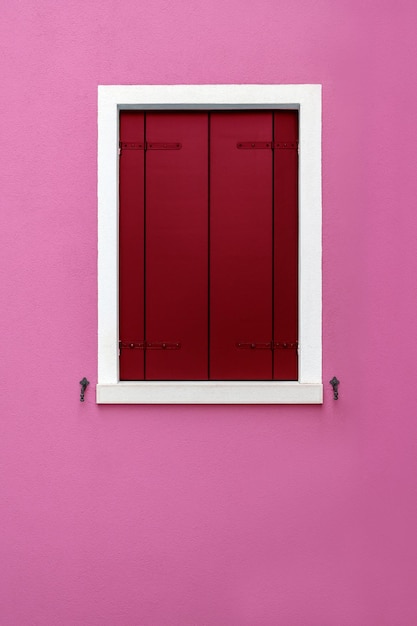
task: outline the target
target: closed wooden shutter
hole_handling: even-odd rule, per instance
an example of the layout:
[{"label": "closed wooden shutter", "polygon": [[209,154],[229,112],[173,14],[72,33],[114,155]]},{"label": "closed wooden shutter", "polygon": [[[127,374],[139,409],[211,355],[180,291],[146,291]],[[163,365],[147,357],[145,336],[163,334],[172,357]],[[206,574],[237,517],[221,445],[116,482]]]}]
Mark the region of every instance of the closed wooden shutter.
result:
[{"label": "closed wooden shutter", "polygon": [[146,153],[146,279],[145,283],[146,329],[147,347],[145,361],[145,375],[147,380],[198,380],[207,378],[208,340],[207,331],[208,299],[208,152],[207,113],[190,112],[156,113],[146,114],[146,135],[148,146]]},{"label": "closed wooden shutter", "polygon": [[145,337],[144,330],[144,170],[144,113],[126,111],[121,114],[120,119],[119,201],[119,313],[120,380],[139,380],[144,378],[144,354],[143,345]]},{"label": "closed wooden shutter", "polygon": [[126,112],[120,115],[121,158],[120,163],[120,380],[297,380],[298,272],[298,113],[294,111]]},{"label": "closed wooden shutter", "polygon": [[210,349],[210,379],[229,380],[272,379],[272,355],[270,347],[272,332],[272,236],[273,214],[272,181],[272,116],[270,112],[217,112],[211,114],[210,199]]},{"label": "closed wooden shutter", "polygon": [[298,111],[276,111],[274,115],[274,337],[274,359],[273,380],[296,380],[298,376],[298,249]]}]

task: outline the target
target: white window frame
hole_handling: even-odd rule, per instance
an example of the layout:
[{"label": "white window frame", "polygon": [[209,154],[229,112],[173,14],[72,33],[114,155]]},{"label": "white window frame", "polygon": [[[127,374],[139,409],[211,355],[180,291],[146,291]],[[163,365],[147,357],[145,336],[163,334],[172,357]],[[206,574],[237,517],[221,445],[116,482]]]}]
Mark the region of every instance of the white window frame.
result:
[{"label": "white window frame", "polygon": [[[321,85],[304,85],[99,85],[98,90],[98,383],[96,389],[97,403],[130,404],[318,404],[323,403],[322,366],[322,288],[321,204]],[[264,381],[119,381],[118,245],[118,177],[119,110],[138,110],[295,109],[299,111],[299,380],[294,382]]]}]

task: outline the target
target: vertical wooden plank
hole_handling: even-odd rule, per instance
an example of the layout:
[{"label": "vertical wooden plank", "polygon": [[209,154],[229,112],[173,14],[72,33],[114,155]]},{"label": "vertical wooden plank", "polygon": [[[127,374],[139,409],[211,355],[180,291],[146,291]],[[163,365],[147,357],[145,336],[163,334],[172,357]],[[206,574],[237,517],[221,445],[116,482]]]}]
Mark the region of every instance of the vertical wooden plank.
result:
[{"label": "vertical wooden plank", "polygon": [[[208,251],[208,114],[201,112],[152,112],[146,114],[146,137],[148,145],[146,156],[146,340],[153,345],[146,350],[145,376],[147,380],[196,380],[207,379]],[[153,349],[154,343],[180,343],[180,349]],[[156,144],[179,143],[182,149],[154,149]]]},{"label": "vertical wooden plank", "polygon": [[[123,110],[120,114],[120,142],[129,144],[121,149],[119,164],[119,304],[119,339],[124,344],[143,342],[144,336],[144,152],[143,148],[144,138],[144,113]],[[120,348],[120,380],[139,380],[144,378],[144,351],[136,348]]]},{"label": "vertical wooden plank", "polygon": [[298,359],[296,346],[289,347],[289,344],[296,344],[298,337],[298,111],[275,111],[274,116],[274,139],[275,143],[274,158],[274,334],[274,343],[280,346],[274,352],[274,370],[273,379],[278,380],[298,380]]},{"label": "vertical wooden plank", "polygon": [[268,344],[272,338],[272,224],[273,210],[272,187],[272,148],[238,149],[238,142],[272,142],[272,112],[211,112],[210,203],[210,378],[214,380],[256,380],[272,378],[272,358],[270,349],[240,349],[237,344]]}]

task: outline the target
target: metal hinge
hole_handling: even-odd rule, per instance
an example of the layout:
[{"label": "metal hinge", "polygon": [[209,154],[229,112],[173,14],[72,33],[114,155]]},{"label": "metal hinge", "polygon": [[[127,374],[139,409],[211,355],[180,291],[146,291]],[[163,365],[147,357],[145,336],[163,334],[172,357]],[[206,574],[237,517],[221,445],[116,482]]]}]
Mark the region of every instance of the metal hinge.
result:
[{"label": "metal hinge", "polygon": [[121,349],[138,349],[143,350],[150,349],[173,350],[177,350],[181,348],[181,344],[178,342],[167,342],[163,341],[157,342],[151,342],[137,341],[125,342],[119,341],[119,354]]},{"label": "metal hinge", "polygon": [[177,350],[181,348],[181,344],[178,342],[146,342],[145,347],[146,349],[159,350],[157,349],[166,350]]},{"label": "metal hinge", "polygon": [[298,141],[287,141],[265,142],[260,142],[258,141],[252,142],[237,142],[237,149],[275,149],[284,150],[298,149]]},{"label": "metal hinge", "polygon": [[137,142],[132,142],[120,141],[119,144],[119,155],[121,151],[122,150],[144,150],[145,148],[145,143]]},{"label": "metal hinge", "polygon": [[146,145],[146,150],[178,150],[182,148],[182,144],[178,142],[170,142],[172,143],[160,142],[157,143],[153,142],[147,142]]},{"label": "metal hinge", "polygon": [[131,349],[145,349],[145,342],[141,341],[137,342],[139,341],[125,342],[119,341],[119,351],[126,348]]},{"label": "metal hinge", "polygon": [[248,141],[250,142],[238,142],[237,144],[237,148],[240,149],[271,149],[273,145],[272,142],[261,142],[257,141],[253,142]]},{"label": "metal hinge", "polygon": [[283,350],[290,349],[298,349],[298,342],[296,341],[294,342],[274,342],[273,348],[274,350],[279,349],[285,349]]},{"label": "metal hinge", "polygon": [[119,156],[122,150],[178,150],[182,148],[182,144],[178,142],[134,142],[120,141],[119,144]]},{"label": "metal hinge", "polygon": [[274,142],[273,148],[275,149],[286,150],[297,149],[298,151],[298,142],[296,141],[280,141],[278,142]]},{"label": "metal hinge", "polygon": [[299,345],[297,341],[287,342],[289,341],[279,342],[274,342],[262,342],[261,343],[255,342],[240,342],[236,343],[236,347],[240,349],[249,349],[253,350],[257,349],[268,350],[266,349],[275,350],[298,349]]},{"label": "metal hinge", "polygon": [[262,343],[250,342],[238,342],[237,344],[236,342],[236,347],[240,349],[248,349],[252,350],[259,349],[266,350],[271,349],[271,342]]}]

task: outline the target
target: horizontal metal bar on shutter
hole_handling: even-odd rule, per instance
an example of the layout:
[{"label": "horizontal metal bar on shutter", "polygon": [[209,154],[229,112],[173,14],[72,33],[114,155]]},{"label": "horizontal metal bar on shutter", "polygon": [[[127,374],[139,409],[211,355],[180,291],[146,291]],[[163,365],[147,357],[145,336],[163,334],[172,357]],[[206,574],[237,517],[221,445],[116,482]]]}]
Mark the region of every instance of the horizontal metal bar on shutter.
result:
[{"label": "horizontal metal bar on shutter", "polygon": [[273,144],[273,149],[284,149],[288,150],[293,149],[298,149],[298,142],[296,141],[275,141]]},{"label": "horizontal metal bar on shutter", "polygon": [[269,349],[273,350],[282,349],[294,349],[298,348],[298,342],[266,342],[262,343],[252,342],[236,342],[236,347],[240,349],[263,349],[261,350]]},{"label": "horizontal metal bar on shutter", "polygon": [[164,142],[147,142],[143,143],[135,142],[119,141],[119,150],[179,150],[182,148],[182,144],[178,142],[172,142],[168,143]]},{"label": "horizontal metal bar on shutter", "polygon": [[257,141],[253,142],[250,141],[246,142],[239,142],[236,144],[238,149],[288,149],[298,149],[298,142],[293,141],[263,142]]},{"label": "horizontal metal bar on shutter", "polygon": [[144,350],[148,349],[177,350],[181,348],[181,344],[178,342],[134,342],[136,341],[129,342],[125,342],[119,341],[119,349],[139,349]]},{"label": "horizontal metal bar on shutter", "polygon": [[145,343],[143,342],[138,342],[134,341],[130,342],[125,342],[119,341],[119,349],[142,349],[142,351],[145,347]]},{"label": "horizontal metal bar on shutter", "polygon": [[144,150],[145,148],[145,143],[120,141],[119,144],[119,149],[122,150]]},{"label": "horizontal metal bar on shutter", "polygon": [[262,349],[264,350],[271,349],[271,342],[266,343],[244,342],[238,342],[236,345],[237,348],[242,349]]},{"label": "horizontal metal bar on shutter", "polygon": [[147,342],[146,345],[146,349],[159,350],[159,349],[164,350],[177,350],[181,348],[181,344],[178,342]]},{"label": "horizontal metal bar on shutter", "polygon": [[242,149],[271,149],[273,143],[269,142],[262,142],[258,141],[252,142],[248,141],[250,142],[238,142],[237,144],[237,148]]},{"label": "horizontal metal bar on shutter", "polygon": [[178,142],[147,142],[146,145],[146,149],[149,150],[178,150],[182,148],[182,144]]}]

